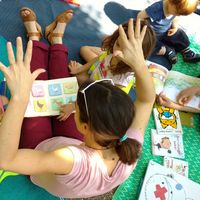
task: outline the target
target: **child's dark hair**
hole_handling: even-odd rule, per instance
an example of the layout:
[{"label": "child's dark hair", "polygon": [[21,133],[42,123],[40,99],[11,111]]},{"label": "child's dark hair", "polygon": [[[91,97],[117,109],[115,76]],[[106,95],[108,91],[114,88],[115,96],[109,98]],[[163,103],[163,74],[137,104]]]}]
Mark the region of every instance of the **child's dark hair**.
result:
[{"label": "child's dark hair", "polygon": [[88,123],[94,135],[94,138],[97,143],[103,147],[110,148],[115,147],[115,148],[120,160],[124,163],[129,164],[133,164],[139,157],[141,149],[141,144],[137,141],[133,139],[128,138],[122,142],[119,141],[120,139],[126,132],[130,126],[134,117],[135,111],[134,105],[130,97],[124,92],[120,89],[113,85],[104,81],[95,83],[87,89],[85,91],[88,109],[89,117],[86,110],[86,106],[84,96],[81,90],[91,83],[90,81],[86,81],[79,89],[77,99],[77,103],[79,107],[80,111],[80,121],[83,122]]},{"label": "child's dark hair", "polygon": [[178,15],[188,15],[195,11],[197,8],[198,4],[198,0],[168,0],[168,2],[176,8],[176,11]]},{"label": "child's dark hair", "polygon": [[[146,20],[141,20],[141,30],[146,24],[147,26],[146,33],[144,37],[142,45],[144,57],[146,59],[150,56],[155,46],[156,42],[156,36],[152,28],[148,25],[148,21]],[[107,50],[112,53],[113,53],[113,47],[115,43],[119,36],[119,31],[118,29],[111,35],[106,37],[102,42],[102,50]],[[120,61],[113,70],[111,70],[113,74],[120,74],[132,71],[132,69],[127,65],[124,62]],[[124,29],[126,34],[127,34],[128,28],[128,22],[122,25]],[[136,20],[134,20],[134,28],[136,24]]]}]

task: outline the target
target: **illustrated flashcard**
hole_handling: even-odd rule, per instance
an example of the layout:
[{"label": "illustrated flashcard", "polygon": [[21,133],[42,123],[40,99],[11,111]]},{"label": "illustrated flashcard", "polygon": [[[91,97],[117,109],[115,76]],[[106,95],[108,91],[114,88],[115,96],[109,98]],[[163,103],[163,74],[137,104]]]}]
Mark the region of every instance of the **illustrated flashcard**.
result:
[{"label": "illustrated flashcard", "polygon": [[45,96],[44,87],[45,86],[41,85],[36,84],[32,86],[32,96],[35,97],[41,97]]},{"label": "illustrated flashcard", "polygon": [[49,95],[50,96],[57,96],[62,94],[61,85],[57,83],[56,84],[52,84],[48,85]]},{"label": "illustrated flashcard", "polygon": [[49,116],[51,116],[59,115],[61,105],[76,102],[78,89],[78,83],[76,77],[69,77],[67,78],[56,79],[50,80],[39,81],[34,81],[32,88],[32,93],[31,91],[29,102],[25,113],[25,117]]},{"label": "illustrated flashcard", "polygon": [[154,155],[166,156],[180,158],[184,158],[184,153],[183,140],[182,135],[166,135],[162,134],[162,135],[156,133],[158,132],[154,129],[151,129],[152,148],[152,151]]},{"label": "illustrated flashcard", "polygon": [[141,191],[138,200],[192,200],[199,200],[200,188],[200,184],[196,183],[181,175],[175,172],[171,169],[163,166],[153,161],[150,161],[146,172]]},{"label": "illustrated flashcard", "polygon": [[62,98],[53,98],[55,99],[51,99],[51,106],[52,110],[57,111],[61,110],[60,109],[60,105],[64,104],[64,99]]},{"label": "illustrated flashcard", "polygon": [[153,109],[154,117],[155,122],[158,135],[159,134],[181,134],[183,133],[182,130],[181,122],[179,114],[180,113],[176,110],[175,109],[166,107],[158,106],[158,107]]},{"label": "illustrated flashcard", "polygon": [[188,177],[188,162],[186,162],[186,161],[173,158],[169,157],[164,157],[164,166],[168,168],[170,168],[176,172],[177,173],[184,176]]},{"label": "illustrated flashcard", "polygon": [[46,112],[47,110],[47,105],[45,99],[37,99],[39,100],[35,100],[33,101],[34,105],[34,110],[37,112]]}]

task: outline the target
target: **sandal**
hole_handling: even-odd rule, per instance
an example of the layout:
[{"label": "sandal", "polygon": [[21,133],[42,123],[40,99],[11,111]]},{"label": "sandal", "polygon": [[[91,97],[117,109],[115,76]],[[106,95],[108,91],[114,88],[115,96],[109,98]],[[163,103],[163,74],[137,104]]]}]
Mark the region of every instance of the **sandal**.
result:
[{"label": "sandal", "polygon": [[[38,32],[27,32],[27,37],[36,36],[40,37],[39,38],[39,40],[42,36],[42,31],[41,26],[37,23],[37,19],[36,15],[34,11],[27,7],[22,7],[20,10],[20,15],[22,19],[23,22],[26,22],[35,21],[36,25],[36,28]],[[22,12],[26,11],[26,10],[30,12],[31,13],[26,16],[23,15]]]},{"label": "sandal", "polygon": [[73,10],[69,10],[71,9],[67,10],[66,10],[59,14],[53,22],[46,27],[45,32],[45,36],[51,44],[52,42],[52,38],[55,37],[63,37],[64,35],[64,33],[53,33],[53,32],[57,25],[57,23],[69,23],[71,21],[72,17],[69,17],[68,14],[71,13],[73,17]]}]

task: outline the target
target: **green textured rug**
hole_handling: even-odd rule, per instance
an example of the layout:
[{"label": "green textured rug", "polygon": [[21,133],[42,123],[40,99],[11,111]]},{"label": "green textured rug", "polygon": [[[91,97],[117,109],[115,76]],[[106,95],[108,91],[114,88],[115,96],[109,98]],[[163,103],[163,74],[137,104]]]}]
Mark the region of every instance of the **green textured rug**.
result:
[{"label": "green textured rug", "polygon": [[[141,186],[146,170],[149,160],[153,160],[161,164],[163,163],[163,157],[159,156],[152,156],[151,140],[150,129],[155,128],[155,124],[154,119],[152,114],[145,133],[145,138],[143,148],[142,155],[135,169],[129,178],[119,187],[114,196],[113,200],[136,200],[139,194]],[[189,128],[183,125],[183,138],[184,142],[185,160],[189,162],[189,179],[190,179],[200,184],[200,114],[194,114],[194,128]],[[178,60],[177,64],[173,66],[173,70],[182,72],[188,75],[195,76],[200,75],[200,63],[190,64],[183,62],[182,55],[178,54]],[[200,45],[196,44],[195,43],[192,38],[190,39],[191,43],[191,48],[196,52],[200,52]]]}]

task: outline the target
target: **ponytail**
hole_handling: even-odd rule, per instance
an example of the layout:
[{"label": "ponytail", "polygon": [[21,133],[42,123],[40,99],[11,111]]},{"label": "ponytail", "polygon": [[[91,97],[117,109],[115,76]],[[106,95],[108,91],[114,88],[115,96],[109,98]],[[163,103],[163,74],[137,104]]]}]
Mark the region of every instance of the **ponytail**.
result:
[{"label": "ponytail", "polygon": [[136,161],[139,157],[141,153],[142,145],[137,140],[128,138],[127,139],[123,141],[118,143],[115,148],[116,151],[119,157],[119,160],[125,164],[129,164],[130,165],[136,162]]}]

